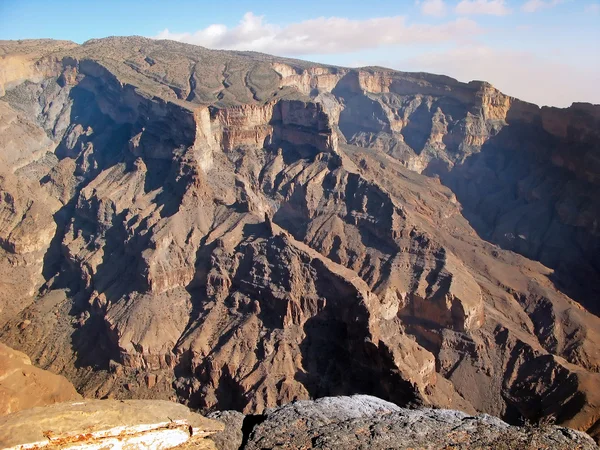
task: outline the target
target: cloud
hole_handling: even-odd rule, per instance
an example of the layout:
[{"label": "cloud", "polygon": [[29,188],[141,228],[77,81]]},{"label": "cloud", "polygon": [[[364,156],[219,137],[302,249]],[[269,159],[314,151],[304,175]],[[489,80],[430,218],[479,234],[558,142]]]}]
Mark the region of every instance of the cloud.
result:
[{"label": "cloud", "polygon": [[419,1],[417,0],[416,4],[420,5],[421,13],[424,15],[439,17],[446,15],[446,5],[444,0],[425,0]]},{"label": "cloud", "polygon": [[288,56],[297,55],[344,53],[386,46],[452,42],[468,39],[484,31],[472,20],[463,17],[438,25],[419,23],[409,23],[404,16],[384,17],[359,20],[354,20],[338,17],[318,18],[290,24],[283,27],[268,23],[263,16],[256,16],[251,12],[247,12],[237,26],[230,28],[221,24],[214,24],[195,32],[175,33],[166,29],[153,36],[158,39],[170,39],[217,49],[250,50]]},{"label": "cloud", "polygon": [[511,13],[511,10],[506,5],[505,0],[462,0],[455,8],[455,13],[462,15],[490,15],[503,16]]},{"label": "cloud", "polygon": [[400,70],[423,71],[446,74],[462,81],[469,81],[473,79],[488,81],[506,94],[540,105],[548,105],[564,107],[569,106],[573,101],[600,103],[600,91],[594,88],[600,79],[600,60],[591,61],[585,70],[567,63],[553,61],[527,51],[494,49],[488,46],[460,46],[445,52],[431,52],[422,54],[416,57],[391,64]]},{"label": "cloud", "polygon": [[528,0],[522,5],[521,9],[526,12],[532,13],[542,9],[550,8],[555,6],[563,2],[563,0]]},{"label": "cloud", "polygon": [[592,14],[596,14],[600,13],[600,4],[598,3],[592,3],[585,6],[585,12],[588,13]]}]

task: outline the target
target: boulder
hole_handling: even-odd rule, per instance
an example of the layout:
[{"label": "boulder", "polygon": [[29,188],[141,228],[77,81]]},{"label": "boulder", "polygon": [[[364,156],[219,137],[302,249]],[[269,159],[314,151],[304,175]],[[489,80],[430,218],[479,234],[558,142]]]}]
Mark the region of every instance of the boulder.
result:
[{"label": "boulder", "polygon": [[193,444],[195,449],[215,449],[214,444],[207,437],[216,432],[223,430],[224,426],[219,422],[204,417],[191,411],[186,406],[166,401],[152,401],[134,400],[128,401],[106,400],[87,400],[79,402],[70,402],[35,408],[14,413],[0,418],[0,447],[6,449],[39,448],[48,448],[73,449],[78,448],[95,449],[118,448],[155,450],[173,448],[184,443]]}]

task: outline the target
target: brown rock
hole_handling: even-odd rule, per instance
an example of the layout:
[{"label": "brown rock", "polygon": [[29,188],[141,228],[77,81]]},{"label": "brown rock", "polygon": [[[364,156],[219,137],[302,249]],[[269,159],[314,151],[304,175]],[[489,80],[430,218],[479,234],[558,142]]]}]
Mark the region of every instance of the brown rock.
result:
[{"label": "brown rock", "polygon": [[38,368],[32,365],[28,356],[10,348],[0,342],[0,415],[5,415],[24,409],[72,400],[82,399],[73,386],[66,378]]},{"label": "brown rock", "polygon": [[145,401],[87,400],[79,402],[62,403],[46,407],[34,408],[0,418],[0,447],[9,449],[25,448],[80,448],[83,444],[86,448],[97,449],[112,447],[122,447],[136,449],[154,448],[159,449],[173,448],[184,443],[193,444],[196,449],[215,449],[214,445],[207,437],[216,432],[223,430],[223,424],[194,413],[182,405],[164,401]]},{"label": "brown rock", "polygon": [[145,381],[148,388],[151,389],[156,385],[157,379],[157,375],[155,374],[146,374],[145,377]]}]

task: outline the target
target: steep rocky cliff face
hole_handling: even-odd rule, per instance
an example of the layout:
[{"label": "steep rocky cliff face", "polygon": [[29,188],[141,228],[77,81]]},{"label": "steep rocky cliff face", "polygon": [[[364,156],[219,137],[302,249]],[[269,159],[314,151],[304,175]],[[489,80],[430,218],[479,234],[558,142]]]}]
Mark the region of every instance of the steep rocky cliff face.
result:
[{"label": "steep rocky cliff face", "polygon": [[[0,98],[0,257],[6,285],[0,297],[1,340],[29,354],[41,366],[66,375],[87,397],[174,398],[203,410],[226,409],[256,412],[297,399],[355,393],[374,394],[400,405],[430,405],[495,414],[511,422],[551,420],[598,435],[600,414],[600,321],[598,314],[597,206],[597,107],[578,104],[567,110],[540,109],[505,96],[486,83],[463,84],[449,78],[371,68],[355,70],[323,66],[249,53],[219,52],[176,43],[135,38],[112,38],[59,48],[52,42],[36,42],[33,75],[11,70],[12,57],[2,59],[5,95]],[[20,56],[19,43],[3,43],[5,54]]]},{"label": "steep rocky cliff face", "polygon": [[597,300],[599,294],[597,281],[600,274],[598,220],[600,209],[597,193],[600,177],[599,143],[600,135],[600,106],[578,103],[565,110],[532,105],[504,95],[485,82],[460,83],[446,77],[423,74],[400,74],[386,70],[372,69],[332,71],[336,74],[335,83],[323,71],[303,70],[299,76],[286,65],[277,65],[283,84],[308,86],[330,99],[332,113],[346,142],[365,148],[380,150],[397,159],[408,169],[437,177],[455,193],[463,208],[463,212],[480,236],[500,246],[541,262],[555,270],[552,278],[558,287],[597,315],[600,311]]}]

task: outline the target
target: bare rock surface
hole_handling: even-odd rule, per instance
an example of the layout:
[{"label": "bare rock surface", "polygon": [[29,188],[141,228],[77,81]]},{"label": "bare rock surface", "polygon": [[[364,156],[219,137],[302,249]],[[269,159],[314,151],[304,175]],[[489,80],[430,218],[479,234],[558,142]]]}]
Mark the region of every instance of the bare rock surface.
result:
[{"label": "bare rock surface", "polygon": [[486,415],[471,416],[459,411],[430,409],[408,410],[369,396],[356,395],[351,397],[324,398],[314,401],[300,401],[267,411],[263,421],[252,430],[244,449],[444,449],[448,448],[465,449],[592,449],[597,448],[593,440],[584,433],[565,428],[549,426],[541,427],[519,427],[511,426],[496,418]]},{"label": "bare rock surface", "polygon": [[172,448],[185,443],[200,449],[215,449],[214,445],[207,437],[223,429],[222,424],[192,412],[185,406],[167,401],[153,401],[131,400],[127,401],[105,400],[86,400],[86,401],[62,403],[49,406],[30,409],[5,416],[0,418],[0,447],[7,449],[34,448],[79,448],[100,449],[104,448],[163,449]]},{"label": "bare rock surface", "polygon": [[170,41],[114,37],[77,44],[51,41],[1,42],[0,155],[0,340],[27,353],[37,365],[65,375],[86,397],[176,399],[204,412],[231,409],[253,414],[296,400],[362,392],[403,406],[431,406],[496,415],[513,424],[548,420],[600,436],[600,341],[598,248],[598,106],[578,104],[566,109],[539,108],[506,96],[485,82],[461,83],[448,77],[375,68],[348,69],[251,53],[216,51]]},{"label": "bare rock surface", "polygon": [[237,450],[243,447],[244,441],[244,432],[248,433],[252,426],[252,417],[248,418],[243,414],[237,411],[230,411],[218,411],[208,414],[207,417],[218,421],[224,424],[224,429],[214,434],[211,438],[218,450]]},{"label": "bare rock surface", "polygon": [[[64,377],[38,368],[32,365],[28,356],[12,349],[0,343],[0,416],[39,406],[82,399],[70,382]],[[29,326],[25,322],[22,326]]]}]

